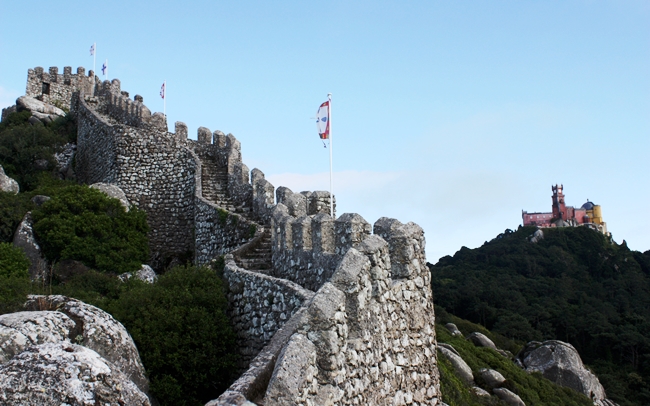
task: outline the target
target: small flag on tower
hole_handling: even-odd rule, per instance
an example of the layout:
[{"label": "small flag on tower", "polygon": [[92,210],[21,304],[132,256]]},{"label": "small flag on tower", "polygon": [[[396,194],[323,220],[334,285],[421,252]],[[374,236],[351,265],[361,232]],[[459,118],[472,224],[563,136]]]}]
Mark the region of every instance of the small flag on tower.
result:
[{"label": "small flag on tower", "polygon": [[90,55],[93,56],[95,55],[95,44],[93,44],[90,48]]},{"label": "small flag on tower", "polygon": [[108,64],[107,60],[106,60],[103,65],[102,68],[102,73],[103,75],[107,75]]},{"label": "small flag on tower", "polygon": [[317,122],[317,126],[320,138],[323,139],[329,139],[330,127],[329,117],[330,113],[329,108],[330,108],[329,103],[331,102],[327,101],[322,103],[319,108],[316,116]]},{"label": "small flag on tower", "polygon": [[165,98],[165,93],[166,83],[164,82],[161,87],[160,94],[160,95],[164,100]]}]

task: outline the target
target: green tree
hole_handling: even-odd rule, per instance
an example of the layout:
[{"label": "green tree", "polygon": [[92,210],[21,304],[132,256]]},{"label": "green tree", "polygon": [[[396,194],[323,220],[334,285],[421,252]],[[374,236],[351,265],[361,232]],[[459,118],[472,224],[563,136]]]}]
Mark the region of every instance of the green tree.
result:
[{"label": "green tree", "polygon": [[54,158],[54,153],[60,150],[62,146],[74,139],[76,132],[72,119],[68,117],[59,119],[47,126],[35,126],[26,122],[30,116],[29,112],[13,113],[0,124],[0,163],[3,167],[7,175],[15,179],[19,184],[22,191],[29,191],[34,189],[38,186],[39,174],[43,172],[52,172],[56,167],[56,162]]},{"label": "green tree", "polygon": [[227,304],[221,281],[214,270],[208,268],[188,266],[174,268],[161,276],[154,285],[135,282],[133,288],[122,295],[110,308],[113,315],[124,324],[134,339],[150,378],[152,392],[163,405],[201,405],[216,397],[228,387],[232,380],[236,364],[235,337],[225,313]]},{"label": "green tree", "polygon": [[30,288],[29,272],[28,271],[30,263],[21,249],[13,247],[10,243],[0,243],[0,314],[17,311],[26,300],[26,296]]},{"label": "green tree", "polygon": [[69,186],[62,189],[48,201],[33,211],[34,229],[37,238],[47,259],[51,262],[68,259],[81,261],[87,266],[105,272],[121,273],[137,270],[148,258],[147,224],[145,212],[132,208],[127,212],[118,200],[109,197],[100,191],[83,186]]}]

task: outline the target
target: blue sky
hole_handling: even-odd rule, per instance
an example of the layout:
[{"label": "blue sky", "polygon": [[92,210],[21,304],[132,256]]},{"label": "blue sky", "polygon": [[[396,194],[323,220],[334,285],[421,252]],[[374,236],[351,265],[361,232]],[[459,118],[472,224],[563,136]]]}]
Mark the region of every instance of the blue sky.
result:
[{"label": "blue sky", "polygon": [[334,189],[338,202],[338,213],[357,212],[373,224],[381,215],[419,223],[426,231],[428,260],[434,262],[464,245],[472,248],[521,223],[521,211],[551,211],[551,184],[564,184],[567,204],[579,207],[588,199],[602,206],[603,215],[617,243],[625,239],[633,250],[650,250],[650,17],[649,1],[327,1],[219,1],[7,2],[0,13],[0,108],[10,105],[24,92],[27,68],[55,66],[92,69],[91,44],[97,42],[97,69],[108,58],[110,78],[120,78],[123,90],[141,95],[151,111],[163,111],[159,88],[166,79],[168,88],[167,113],[171,131],[175,121],[187,122],[192,139],[199,125],[233,134],[241,141],[244,161],[250,168],[259,167],[276,187],[283,185],[296,190],[328,190],[328,154],[316,132],[313,117],[328,93],[333,93]]}]

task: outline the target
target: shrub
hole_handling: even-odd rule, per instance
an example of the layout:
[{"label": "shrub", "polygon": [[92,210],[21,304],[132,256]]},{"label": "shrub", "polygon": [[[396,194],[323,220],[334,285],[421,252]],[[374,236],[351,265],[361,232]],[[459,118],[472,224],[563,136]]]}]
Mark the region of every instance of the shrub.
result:
[{"label": "shrub", "polygon": [[33,208],[34,205],[31,202],[28,195],[21,193],[15,195],[11,193],[0,192],[0,242],[11,242],[15,231],[26,213]]},{"label": "shrub", "polygon": [[62,189],[48,201],[33,211],[34,230],[46,258],[51,262],[68,259],[81,261],[87,266],[103,272],[121,273],[137,270],[148,258],[148,250],[146,214],[134,208],[127,212],[118,200],[109,197],[100,191],[83,186],[69,186]]},{"label": "shrub", "polygon": [[[25,121],[29,118],[29,111],[11,114],[0,126],[0,163],[3,167],[7,175],[15,179],[19,184],[22,192],[35,189],[38,184],[39,173],[50,172],[57,166],[54,157],[54,153],[75,137],[76,132],[75,125],[71,118],[60,118],[48,126],[33,126]],[[41,161],[39,165],[35,165],[37,161]]]},{"label": "shrub", "polygon": [[149,374],[151,392],[164,405],[202,405],[215,398],[227,388],[232,379],[236,363],[235,338],[225,314],[227,304],[221,281],[214,270],[203,267],[188,266],[175,268],[160,276],[156,284],[150,285],[137,281],[111,307],[111,312],[129,331],[137,345],[144,365]]},{"label": "shrub", "polygon": [[13,247],[10,243],[0,243],[0,314],[8,313],[18,311],[25,300],[30,287],[30,282],[28,269],[30,263],[21,249]]}]

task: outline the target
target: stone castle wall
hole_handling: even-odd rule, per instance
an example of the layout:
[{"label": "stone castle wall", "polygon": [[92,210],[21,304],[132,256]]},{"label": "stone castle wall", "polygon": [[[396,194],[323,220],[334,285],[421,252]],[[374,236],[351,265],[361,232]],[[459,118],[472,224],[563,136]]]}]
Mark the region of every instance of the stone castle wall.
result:
[{"label": "stone castle wall", "polygon": [[[241,157],[241,144],[234,136],[200,127],[197,141],[187,140],[187,125],[177,121],[174,134],[167,131],[166,117],[159,113],[152,114],[138,95],[131,101],[118,80],[101,82],[93,76],[74,75],[49,76],[37,68],[28,72],[28,93],[37,94],[51,102],[66,102],[76,116],[79,128],[77,164],[78,179],[88,183],[100,182],[113,183],[124,190],[131,203],[148,212],[153,266],[163,267],[171,260],[164,255],[181,258],[193,251],[195,263],[204,264],[223,254],[242,252],[260,242],[266,228],[271,228],[272,270],[257,272],[239,268],[230,255],[223,275],[228,287],[229,310],[241,345],[243,375],[219,398],[208,405],[243,405],[252,400],[268,405],[301,404],[307,405],[388,404],[437,405],[440,398],[435,345],[434,316],[429,274],[424,255],[424,237],[421,227],[382,217],[372,226],[357,214],[345,214],[338,218],[329,217],[329,192],[294,192],[284,187],[275,188],[258,169],[248,170]],[[222,197],[213,193],[225,183]],[[42,93],[44,83],[49,83],[49,94]]]}]

